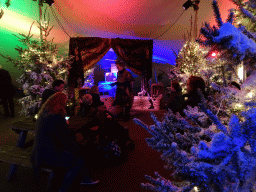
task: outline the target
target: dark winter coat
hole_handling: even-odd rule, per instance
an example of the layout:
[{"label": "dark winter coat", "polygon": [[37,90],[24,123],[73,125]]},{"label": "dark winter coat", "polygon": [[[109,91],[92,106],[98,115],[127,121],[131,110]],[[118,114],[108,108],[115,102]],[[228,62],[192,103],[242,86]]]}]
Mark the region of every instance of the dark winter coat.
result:
[{"label": "dark winter coat", "polygon": [[49,97],[56,93],[57,92],[53,89],[45,89],[43,93],[42,94],[42,99],[41,106],[46,102]]},{"label": "dark winter coat", "polygon": [[45,110],[39,117],[36,124],[36,134],[33,147],[31,158],[32,165],[37,166],[43,165],[56,166],[63,166],[66,162],[65,158],[65,154],[70,154],[79,155],[79,151],[81,150],[80,146],[76,142],[76,138],[73,132],[69,129],[65,119],[62,115],[58,114],[54,115],[49,113]]},{"label": "dark winter coat", "polygon": [[0,69],[0,98],[6,98],[13,97],[15,93],[15,92],[14,88],[12,84],[12,80],[10,74],[7,70],[3,69]]},{"label": "dark winter coat", "polygon": [[117,86],[115,100],[113,104],[113,105],[128,106],[132,106],[134,100],[134,96],[132,82],[133,84],[133,78],[130,72],[124,69],[122,71],[118,71],[117,78],[117,82],[115,83]]},{"label": "dark winter coat", "polygon": [[[187,97],[187,99],[185,100],[183,108],[186,109],[188,105],[189,106],[193,107],[198,106],[198,104],[202,102],[201,99],[201,98],[197,91],[193,91],[187,94],[184,94],[183,97]],[[208,99],[207,93],[204,91],[202,91],[203,95],[205,99]]]},{"label": "dark winter coat", "polygon": [[92,93],[91,95],[92,97],[92,101],[93,99],[91,106],[91,107],[96,108],[99,106],[105,105],[103,104],[105,103],[100,100],[100,95],[95,93]]},{"label": "dark winter coat", "polygon": [[183,114],[184,97],[183,97],[181,92],[178,92],[174,91],[176,92],[171,91],[173,92],[168,93],[168,99],[166,108],[168,109],[168,108],[172,110],[173,114],[174,113],[180,112],[178,113]]}]

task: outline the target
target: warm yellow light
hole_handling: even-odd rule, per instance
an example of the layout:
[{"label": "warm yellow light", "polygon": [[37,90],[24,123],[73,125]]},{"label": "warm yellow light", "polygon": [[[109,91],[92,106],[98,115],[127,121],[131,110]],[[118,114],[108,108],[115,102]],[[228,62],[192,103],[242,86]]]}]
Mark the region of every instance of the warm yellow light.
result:
[{"label": "warm yellow light", "polygon": [[254,91],[250,91],[250,92],[246,94],[246,98],[251,99],[252,99],[255,94]]},{"label": "warm yellow light", "polygon": [[244,80],[244,68],[242,63],[238,68],[237,73],[240,80]]},{"label": "warm yellow light", "polygon": [[195,192],[198,192],[199,191],[197,187],[196,186],[193,188]]},{"label": "warm yellow light", "polygon": [[[31,24],[35,21],[30,18],[24,16],[14,12],[7,9],[5,9],[4,12],[4,14],[0,21],[0,28],[4,28],[11,31],[24,34],[27,34],[31,26]],[[39,38],[40,34],[40,30],[39,29],[36,25],[37,25],[36,21],[35,23],[31,30],[31,35],[32,33],[34,38]]]},{"label": "warm yellow light", "polygon": [[244,106],[242,104],[238,103],[237,102],[234,106],[234,109],[238,110],[242,110]]}]

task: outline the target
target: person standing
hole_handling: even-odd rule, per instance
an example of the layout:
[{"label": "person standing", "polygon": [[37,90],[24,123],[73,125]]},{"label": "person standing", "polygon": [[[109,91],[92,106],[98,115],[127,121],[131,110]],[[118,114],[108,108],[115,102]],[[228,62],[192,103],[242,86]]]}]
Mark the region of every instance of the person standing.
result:
[{"label": "person standing", "polygon": [[54,80],[52,84],[52,88],[48,89],[45,89],[43,93],[42,94],[42,99],[41,106],[45,103],[48,98],[57,92],[62,92],[64,89],[65,82],[63,80],[57,79],[55,80]]},{"label": "person standing", "polygon": [[[134,98],[133,88],[132,84],[133,82],[133,78],[130,72],[126,70],[124,64],[120,62],[118,62],[117,61],[116,66],[118,70],[117,78],[117,82],[110,84],[112,86],[117,85],[116,94],[115,99],[112,105],[121,108],[124,114],[124,120],[126,121],[130,119],[130,110],[133,104]],[[123,109],[124,107],[124,111]]]},{"label": "person standing", "polygon": [[7,70],[3,69],[0,65],[0,97],[2,101],[2,103],[4,110],[4,116],[9,117],[11,114],[11,117],[13,117],[15,116],[15,112],[13,98],[15,94],[14,86],[12,84],[12,80],[10,74]]}]

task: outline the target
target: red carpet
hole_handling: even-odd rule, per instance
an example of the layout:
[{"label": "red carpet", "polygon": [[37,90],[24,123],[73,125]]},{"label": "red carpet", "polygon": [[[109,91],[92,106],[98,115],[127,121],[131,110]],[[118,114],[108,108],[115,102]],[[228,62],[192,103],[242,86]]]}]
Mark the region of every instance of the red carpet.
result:
[{"label": "red carpet", "polygon": [[[165,164],[160,158],[160,154],[147,145],[145,139],[152,136],[140,126],[134,123],[133,120],[126,122],[120,121],[121,126],[128,127],[131,139],[135,142],[135,149],[131,152],[127,161],[120,165],[101,170],[95,170],[92,175],[94,180],[100,180],[100,183],[95,185],[89,186],[90,185],[84,186],[78,184],[80,183],[75,183],[70,191],[75,192],[140,192],[149,191],[145,190],[141,187],[141,183],[146,183],[149,181],[145,177],[145,175],[154,176],[154,172],[157,171],[166,178],[171,178],[170,176],[171,172],[163,168]],[[45,192],[48,177],[49,173],[42,172],[42,178],[40,184],[40,190],[36,190],[32,181],[33,179],[32,169],[19,166],[16,180],[12,182],[7,182],[6,177],[9,167],[9,163],[0,163],[1,174],[0,175],[0,180],[1,184],[0,191],[17,192]],[[1,143],[3,143],[15,145],[17,138],[17,134],[7,128],[8,124],[19,119],[18,114],[16,119],[1,120]],[[141,120],[148,125],[152,125],[154,123],[150,116],[149,110],[142,111],[136,110],[132,110],[131,113],[133,118],[135,117]],[[152,111],[160,120],[163,116],[164,112],[155,110]],[[102,159],[98,159],[98,164],[104,163]]]},{"label": "red carpet", "polygon": [[[151,137],[151,135],[140,126],[134,123],[133,120],[126,122],[120,122],[120,124],[124,126],[129,128],[130,135],[131,139],[135,142],[135,148],[130,154],[128,160],[124,163],[115,167],[111,167],[104,170],[99,170],[93,173],[93,178],[96,180],[100,180],[99,184],[91,186],[80,186],[79,192],[81,191],[96,192],[128,192],[149,191],[145,190],[141,187],[141,183],[146,183],[149,181],[144,177],[147,175],[154,176],[154,172],[157,171],[163,176],[169,179],[171,172],[163,168],[165,164],[160,158],[160,154],[154,150],[146,144],[145,138]],[[150,116],[149,111],[132,111],[132,116],[142,120],[142,121],[148,125],[154,124]],[[164,113],[161,111],[154,111],[158,118],[161,119]],[[99,158],[98,164],[102,163]]]}]

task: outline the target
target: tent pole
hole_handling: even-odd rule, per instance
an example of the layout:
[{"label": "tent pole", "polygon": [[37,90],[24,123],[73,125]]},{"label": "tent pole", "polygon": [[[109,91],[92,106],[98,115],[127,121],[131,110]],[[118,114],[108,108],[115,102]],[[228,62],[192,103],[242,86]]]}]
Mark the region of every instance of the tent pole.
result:
[{"label": "tent pole", "polygon": [[198,10],[195,10],[195,15],[194,28],[194,41],[197,37],[197,28],[198,14]]}]

